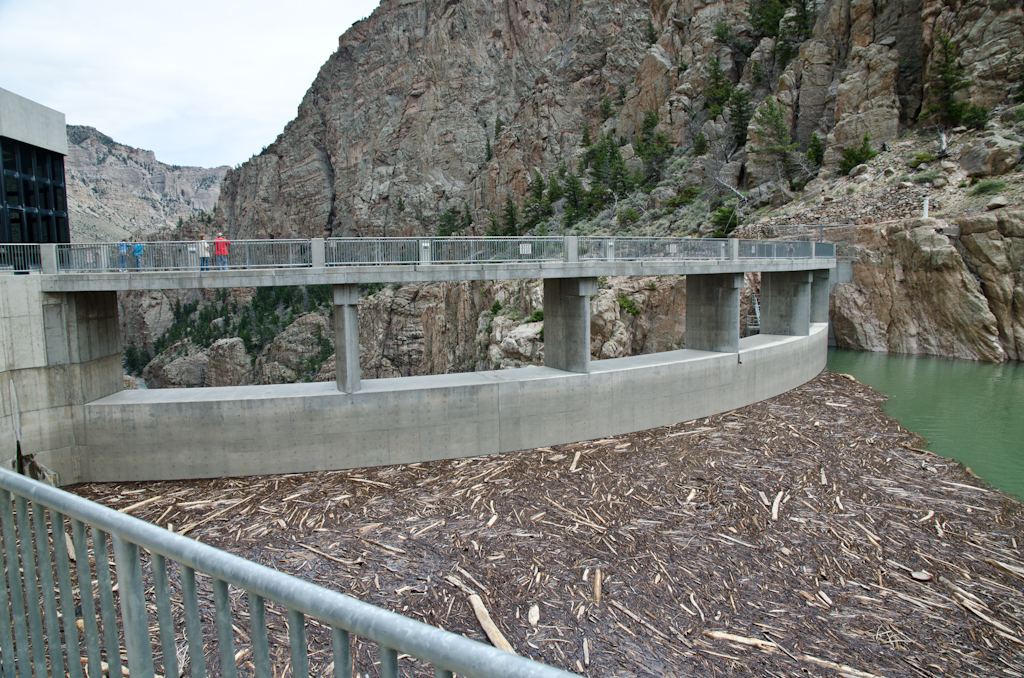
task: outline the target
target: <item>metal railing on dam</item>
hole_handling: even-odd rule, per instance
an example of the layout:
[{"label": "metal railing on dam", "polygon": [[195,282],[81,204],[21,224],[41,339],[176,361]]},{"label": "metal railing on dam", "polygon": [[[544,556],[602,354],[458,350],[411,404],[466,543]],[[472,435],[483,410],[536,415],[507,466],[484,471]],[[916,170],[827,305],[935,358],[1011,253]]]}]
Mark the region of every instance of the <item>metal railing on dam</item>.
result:
[{"label": "metal railing on dam", "polygon": [[[291,676],[305,678],[311,674],[306,622],[329,628],[335,677],[352,677],[351,634],[367,639],[378,647],[379,676],[394,678],[429,664],[437,678],[459,676],[486,678],[567,678],[574,675],[497,649],[346,596],[233,555],[12,472],[0,468],[0,507],[6,586],[0,588],[0,662],[3,678],[29,678],[61,675],[90,678],[126,675],[136,678],[185,675],[185,660],[192,678],[207,675],[206,649],[214,645],[218,659],[209,669],[215,676],[236,677],[242,657],[252,662],[253,675],[262,678],[285,675],[286,666],[274,666],[272,657],[282,662],[281,653],[271,651],[267,614],[283,614],[287,619]],[[122,647],[129,665],[122,669]]]},{"label": "metal railing on dam", "polygon": [[187,271],[267,269],[326,266],[408,265],[413,264],[485,264],[604,261],[661,261],[834,258],[834,245],[807,241],[770,241],[666,237],[650,238],[564,237],[339,238],[302,240],[187,241],[130,243],[77,243],[56,245],[56,272]]}]

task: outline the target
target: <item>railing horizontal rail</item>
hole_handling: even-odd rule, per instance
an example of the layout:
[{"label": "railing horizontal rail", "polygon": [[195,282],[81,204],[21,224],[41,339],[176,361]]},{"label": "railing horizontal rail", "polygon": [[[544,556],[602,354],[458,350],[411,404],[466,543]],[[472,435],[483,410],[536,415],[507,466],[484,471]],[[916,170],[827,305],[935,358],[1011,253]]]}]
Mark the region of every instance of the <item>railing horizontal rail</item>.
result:
[{"label": "railing horizontal rail", "polygon": [[565,256],[565,239],[560,237],[526,237],[522,238],[506,237],[489,237],[467,238],[452,237],[430,239],[430,263],[494,263],[531,262],[563,260]]},{"label": "railing horizontal rail", "polygon": [[[228,270],[300,267],[504,263],[536,263],[554,261],[644,261],[809,258],[816,256],[834,256],[834,250],[807,240],[793,241],[658,237],[583,237],[566,237],[335,238],[307,240],[259,240],[120,243],[78,243],[57,245],[57,270],[63,272]],[[0,269],[9,261],[21,262],[15,266],[39,268],[40,256],[39,245],[12,245],[0,250]]]},{"label": "railing horizontal rail", "polygon": [[[398,652],[431,664],[439,676],[449,671],[468,678],[563,678],[574,675],[425,624],[249,561],[12,472],[0,468],[0,513],[9,595],[0,595],[0,659],[3,676],[29,676],[32,661],[37,669],[46,665],[42,652],[47,651],[54,674],[60,673],[66,660],[69,675],[78,675],[79,655],[87,659],[89,677],[98,676],[102,656],[114,672],[119,660],[122,637],[132,677],[154,676],[154,628],[159,630],[156,644],[165,673],[177,664],[178,650],[167,599],[167,560],[178,564],[188,655],[193,676],[202,675],[205,662],[196,573],[212,578],[215,626],[223,676],[236,674],[229,585],[246,590],[249,602],[250,644],[258,675],[270,675],[264,608],[266,602],[287,608],[292,649],[290,660],[293,676],[308,676],[309,664],[306,654],[305,617],[311,617],[331,627],[335,658],[349,658],[348,634],[355,634],[378,644],[382,663],[397,662]],[[67,611],[74,608],[68,555],[75,561],[79,582],[94,578],[89,566],[93,555],[101,614],[97,620],[90,587],[79,587],[82,603],[72,615],[79,614],[86,648],[83,654]],[[56,600],[37,600],[52,580],[48,544],[53,544],[57,589],[65,634],[63,644],[56,630]],[[120,625],[115,617],[110,574],[107,565],[108,537],[115,553]],[[47,552],[39,560],[42,588],[26,574],[36,570],[35,552]],[[335,665],[335,676],[349,675],[350,667]],[[35,527],[35,550],[30,536],[29,507]],[[49,511],[50,534],[46,534],[43,507]],[[90,528],[93,542],[90,554],[85,529]],[[71,537],[66,533],[64,518],[71,520]],[[148,553],[148,567],[143,568],[142,548]],[[26,573],[23,587],[18,571]]]},{"label": "railing horizontal rail", "polygon": [[420,262],[419,239],[411,238],[331,238],[326,240],[326,266],[359,265],[383,265],[414,264]]}]

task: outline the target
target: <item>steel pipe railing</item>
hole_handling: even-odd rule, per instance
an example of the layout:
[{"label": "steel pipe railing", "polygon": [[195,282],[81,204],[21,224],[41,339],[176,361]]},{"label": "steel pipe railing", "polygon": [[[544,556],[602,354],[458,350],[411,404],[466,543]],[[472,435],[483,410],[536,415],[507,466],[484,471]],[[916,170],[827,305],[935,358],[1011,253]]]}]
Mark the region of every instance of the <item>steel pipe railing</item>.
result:
[{"label": "steel pipe railing", "polygon": [[[435,676],[461,675],[470,678],[567,678],[574,675],[422,623],[252,562],[15,473],[0,468],[0,528],[2,532],[5,585],[0,585],[0,668],[3,678],[61,675],[81,678],[83,662],[90,678],[101,678],[102,674],[121,675],[122,647],[131,677],[179,676],[179,645],[194,678],[206,675],[205,647],[215,641],[219,660],[215,670],[222,676],[237,676],[240,656],[251,658],[256,676],[284,675],[285,666],[271,666],[266,618],[268,602],[284,607],[288,618],[291,675],[300,678],[309,676],[309,658],[305,628],[307,617],[331,628],[335,677],[352,677],[350,637],[353,633],[378,645],[382,676],[398,678],[401,653],[432,665]],[[213,620],[211,637],[203,638],[203,617]],[[245,591],[245,612],[239,595],[233,605],[231,589]],[[114,554],[117,598],[109,560],[111,546]],[[171,605],[183,610],[183,621],[176,624]],[[213,607],[198,591],[212,589]],[[235,631],[248,620],[249,637]]]},{"label": "steel pipe railing", "polygon": [[[327,266],[512,263],[536,263],[554,261],[579,261],[618,260],[641,261],[752,259],[835,257],[835,247],[822,242],[658,237],[585,237],[574,238],[550,237],[345,238],[303,240],[245,240],[222,243],[206,241],[206,248],[198,241],[125,243],[89,243],[56,245],[57,270],[61,272],[227,270]],[[8,267],[39,268],[40,256],[39,245],[0,245],[0,269],[9,261]]]},{"label": "steel pipe railing", "polygon": [[0,271],[12,271],[16,273],[23,273],[33,270],[39,270],[41,266],[40,251],[39,244],[2,243],[0,247]]}]

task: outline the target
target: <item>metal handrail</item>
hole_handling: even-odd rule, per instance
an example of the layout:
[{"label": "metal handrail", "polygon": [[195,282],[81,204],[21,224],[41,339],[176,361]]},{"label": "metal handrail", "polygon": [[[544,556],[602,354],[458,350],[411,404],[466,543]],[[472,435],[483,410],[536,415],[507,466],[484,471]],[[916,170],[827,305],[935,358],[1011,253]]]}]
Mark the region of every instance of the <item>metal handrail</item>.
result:
[{"label": "metal handrail", "polygon": [[[80,243],[56,245],[56,269],[61,272],[96,271],[223,270],[334,266],[525,263],[613,260],[646,261],[750,259],[771,258],[808,258],[827,255],[829,248],[806,240],[793,241],[660,237],[571,237],[554,237],[338,238],[303,240],[238,240],[230,242],[226,259],[217,255],[217,241],[207,241],[209,258],[201,257],[202,249],[199,241],[126,243]],[[34,268],[38,268],[40,255],[36,244]]]},{"label": "metal handrail", "polygon": [[11,270],[17,272],[25,272],[40,269],[41,265],[39,244],[31,243],[0,243],[0,270]]},{"label": "metal handrail", "polygon": [[310,241],[302,239],[275,240],[229,240],[221,249],[227,249],[227,255],[218,255],[218,241],[205,241],[207,257],[201,256],[204,251],[201,241],[162,241],[130,243],[67,243],[57,245],[57,266],[59,271],[93,271],[214,270],[306,267],[312,266]]},{"label": "metal handrail", "polygon": [[[151,584],[165,675],[177,675],[176,636],[172,615],[166,565],[169,559],[179,564],[189,662],[194,676],[204,675],[205,663],[195,573],[212,577],[221,676],[237,676],[228,585],[244,589],[248,595],[252,658],[256,676],[272,676],[265,619],[265,601],[272,601],[288,608],[291,675],[306,678],[309,669],[304,617],[311,617],[331,626],[336,676],[351,676],[350,633],[361,636],[379,645],[382,677],[398,678],[398,652],[432,664],[436,675],[486,678],[567,678],[574,675],[497,649],[383,609],[252,562],[15,473],[0,468],[0,513],[7,581],[0,591],[0,660],[3,678],[24,678],[45,670],[47,652],[54,676],[64,671],[73,678],[82,676],[78,628],[83,629],[90,678],[100,678],[100,634],[112,675],[119,670],[118,631],[122,632],[131,677],[152,678],[155,672],[147,584]],[[67,547],[70,538],[79,581],[97,580],[101,623],[97,622],[91,587],[80,587],[81,604],[76,609]],[[118,630],[107,551],[107,537],[113,542],[121,622]],[[152,582],[144,580],[140,548],[148,552]],[[91,559],[86,527],[91,528],[93,546]],[[72,538],[67,537],[64,519],[69,518]],[[65,650],[63,654],[59,624],[63,626]]]}]

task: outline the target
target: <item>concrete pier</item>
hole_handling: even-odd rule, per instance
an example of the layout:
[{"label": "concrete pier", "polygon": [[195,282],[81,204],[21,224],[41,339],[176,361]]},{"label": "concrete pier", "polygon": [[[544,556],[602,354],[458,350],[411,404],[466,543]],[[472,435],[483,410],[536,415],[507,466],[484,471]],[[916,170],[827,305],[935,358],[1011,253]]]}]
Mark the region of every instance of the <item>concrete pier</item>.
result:
[{"label": "concrete pier", "polygon": [[707,275],[689,275],[686,279],[686,349],[731,353],[738,353],[740,333],[740,295],[743,284],[743,274],[727,273]]},{"label": "concrete pier", "polygon": [[811,285],[811,300],[810,323],[825,323],[829,322],[829,298],[831,286],[831,270],[813,270],[813,279]]},{"label": "concrete pier", "polygon": [[584,374],[590,372],[590,296],[597,293],[597,278],[544,279],[544,327],[545,365],[554,369]]},{"label": "concrete pier", "polygon": [[812,270],[805,271],[775,272],[763,272],[761,278],[761,333],[772,335],[806,336],[810,332],[811,316],[810,318]]},{"label": "concrete pier", "polygon": [[333,285],[333,320],[335,336],[335,356],[337,389],[345,393],[354,393],[360,389],[359,335],[358,330],[358,286],[354,284]]}]

